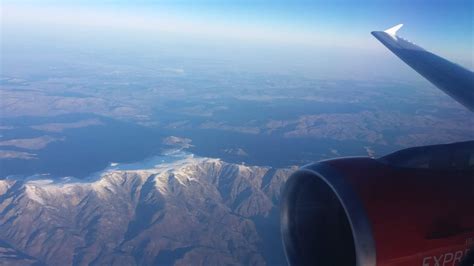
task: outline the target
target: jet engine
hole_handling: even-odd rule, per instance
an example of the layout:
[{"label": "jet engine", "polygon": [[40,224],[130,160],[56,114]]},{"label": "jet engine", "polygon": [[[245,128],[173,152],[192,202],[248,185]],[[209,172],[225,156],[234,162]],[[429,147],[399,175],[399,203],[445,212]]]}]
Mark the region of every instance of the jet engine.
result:
[{"label": "jet engine", "polygon": [[362,266],[385,265],[455,266],[462,264],[474,243],[474,141],[450,144],[428,146],[405,149],[377,159],[365,157],[345,158],[323,161],[306,166],[296,172],[289,178],[282,194],[281,211],[281,229],[285,252],[290,265],[357,265]]}]

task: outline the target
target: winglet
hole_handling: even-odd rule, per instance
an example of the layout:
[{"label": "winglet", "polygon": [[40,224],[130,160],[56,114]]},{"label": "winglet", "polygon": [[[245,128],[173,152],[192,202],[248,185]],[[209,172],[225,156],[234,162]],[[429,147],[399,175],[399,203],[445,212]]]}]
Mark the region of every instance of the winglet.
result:
[{"label": "winglet", "polygon": [[399,24],[397,25],[392,27],[384,31],[386,33],[392,36],[396,36],[397,31],[403,26],[403,24]]},{"label": "winglet", "polygon": [[380,41],[385,46],[402,60],[429,81],[470,110],[474,112],[474,72],[466,69],[458,65],[448,61],[396,35],[398,30],[402,27],[402,23],[395,26],[384,31],[373,31],[372,35]]}]

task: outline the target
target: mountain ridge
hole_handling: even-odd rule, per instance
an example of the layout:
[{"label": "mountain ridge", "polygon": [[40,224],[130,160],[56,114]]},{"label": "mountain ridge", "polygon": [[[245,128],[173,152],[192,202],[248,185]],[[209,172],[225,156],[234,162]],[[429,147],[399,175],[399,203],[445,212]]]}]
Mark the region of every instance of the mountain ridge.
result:
[{"label": "mountain ridge", "polygon": [[[0,261],[8,261],[7,265],[98,265],[102,264],[117,265],[154,265],[158,263],[168,265],[217,265],[228,264],[265,265],[270,259],[263,250],[263,236],[280,232],[261,232],[267,228],[277,229],[278,221],[274,215],[278,208],[278,200],[281,186],[294,169],[275,169],[268,167],[249,166],[227,163],[220,159],[189,157],[147,169],[125,170],[111,169],[103,172],[96,180],[62,182],[44,179],[26,180],[10,179],[0,180],[0,239],[20,255],[12,258],[0,252]],[[27,256],[31,263],[25,263]]]}]

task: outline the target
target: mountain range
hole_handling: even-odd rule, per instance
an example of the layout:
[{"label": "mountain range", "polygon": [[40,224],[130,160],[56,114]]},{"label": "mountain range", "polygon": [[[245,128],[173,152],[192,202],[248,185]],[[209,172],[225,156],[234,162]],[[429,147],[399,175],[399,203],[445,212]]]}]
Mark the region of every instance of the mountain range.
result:
[{"label": "mountain range", "polygon": [[11,178],[0,181],[0,265],[242,265],[276,265],[285,263],[279,234],[278,201],[282,185],[294,169],[279,169],[227,163],[219,159],[201,158],[188,155],[170,162],[157,164],[152,167],[141,167],[128,168],[111,167],[86,179],[81,180],[72,178],[53,179],[46,175],[39,175],[27,179]]}]

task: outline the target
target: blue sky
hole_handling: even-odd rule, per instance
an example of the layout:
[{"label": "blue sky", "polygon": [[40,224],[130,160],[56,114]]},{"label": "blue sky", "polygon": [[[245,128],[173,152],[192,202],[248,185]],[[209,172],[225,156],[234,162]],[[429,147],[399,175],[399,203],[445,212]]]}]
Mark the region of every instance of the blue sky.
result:
[{"label": "blue sky", "polygon": [[[144,39],[150,38],[150,43],[157,42],[152,36],[171,47],[184,46],[188,51],[201,46],[201,55],[213,51],[202,52],[209,45],[222,48],[221,54],[230,53],[229,46],[234,50],[246,50],[249,57],[253,56],[251,51],[255,51],[255,57],[275,49],[274,54],[268,53],[268,57],[283,53],[282,57],[292,57],[296,50],[304,59],[313,54],[317,57],[317,53],[328,56],[321,61],[332,61],[329,57],[334,54],[333,68],[337,69],[339,64],[343,65],[349,70],[360,66],[345,63],[364,60],[364,56],[384,57],[390,65],[395,62],[394,57],[369,34],[373,30],[382,30],[399,23],[406,24],[399,34],[427,49],[470,68],[473,66],[473,16],[473,0],[408,0],[404,1],[384,0],[346,1],[283,1],[279,0],[267,1],[147,1],[100,1],[80,0],[76,1],[28,0],[2,0],[2,36],[29,37],[31,42],[35,42],[34,36],[53,34],[56,42],[71,40],[72,35],[83,35],[90,39],[91,32],[97,33],[96,41],[107,34],[122,33],[125,40]],[[86,38],[78,38],[77,43],[86,42]],[[261,53],[256,51],[253,47],[260,47]]]}]

